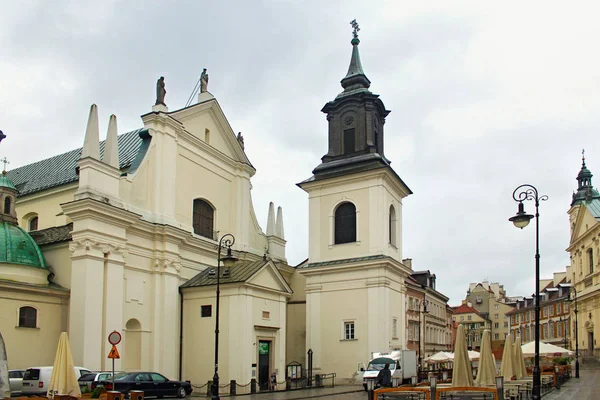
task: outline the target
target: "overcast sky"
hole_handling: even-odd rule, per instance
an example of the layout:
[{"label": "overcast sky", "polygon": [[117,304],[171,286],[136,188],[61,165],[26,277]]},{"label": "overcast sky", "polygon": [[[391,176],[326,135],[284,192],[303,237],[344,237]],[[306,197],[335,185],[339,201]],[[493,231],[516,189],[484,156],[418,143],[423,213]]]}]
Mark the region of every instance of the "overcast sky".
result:
[{"label": "overcast sky", "polygon": [[[503,284],[509,295],[532,295],[534,288],[535,225],[520,231],[507,221],[517,210],[511,191],[521,183],[531,183],[550,198],[540,206],[541,277],[550,277],[568,264],[569,229],[567,212],[581,162],[581,151],[585,146],[588,168],[600,175],[600,155],[597,138],[600,125],[600,72],[598,6],[594,3],[505,2],[389,1],[120,1],[33,1],[3,2],[0,14],[0,128],[8,137],[0,145],[0,157],[8,156],[11,169],[82,146],[90,103],[98,103],[102,132],[106,132],[109,114],[117,114],[121,133],[143,126],[139,116],[150,111],[155,99],[155,79],[165,75],[169,110],[183,107],[204,66],[210,74],[209,90],[217,98],[234,130],[244,135],[247,153],[257,172],[253,180],[254,207],[265,230],[269,200],[283,207],[289,263],[295,265],[307,257],[307,195],[294,184],[308,178],[327,148],[327,121],[320,109],[342,90],[339,82],[346,74],[351,52],[351,20],[356,18],[360,25],[360,50],[364,71],[390,112],[385,125],[386,157],[414,193],[403,201],[403,258],[412,258],[414,270],[430,270],[438,276],[438,287],[455,306],[464,298],[469,283],[486,279]],[[531,201],[525,210],[533,212]]]}]

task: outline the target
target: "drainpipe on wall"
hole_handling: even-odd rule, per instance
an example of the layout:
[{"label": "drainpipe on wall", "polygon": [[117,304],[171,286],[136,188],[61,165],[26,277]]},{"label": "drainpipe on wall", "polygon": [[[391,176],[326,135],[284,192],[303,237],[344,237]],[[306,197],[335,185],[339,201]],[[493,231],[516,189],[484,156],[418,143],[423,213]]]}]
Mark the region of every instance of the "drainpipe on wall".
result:
[{"label": "drainpipe on wall", "polygon": [[182,374],[183,352],[183,294],[180,286],[178,289],[180,296],[180,323],[179,352],[179,376],[178,378],[181,382],[182,378]]}]

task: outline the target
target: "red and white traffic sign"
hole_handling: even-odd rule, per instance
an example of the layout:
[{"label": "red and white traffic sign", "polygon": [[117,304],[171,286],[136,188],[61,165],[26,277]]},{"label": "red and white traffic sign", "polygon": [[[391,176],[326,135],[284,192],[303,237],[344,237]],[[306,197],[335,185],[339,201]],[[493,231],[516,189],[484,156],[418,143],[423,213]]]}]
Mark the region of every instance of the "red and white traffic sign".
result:
[{"label": "red and white traffic sign", "polygon": [[116,331],[114,331],[109,334],[108,339],[109,343],[114,346],[120,343],[122,337],[120,333]]}]

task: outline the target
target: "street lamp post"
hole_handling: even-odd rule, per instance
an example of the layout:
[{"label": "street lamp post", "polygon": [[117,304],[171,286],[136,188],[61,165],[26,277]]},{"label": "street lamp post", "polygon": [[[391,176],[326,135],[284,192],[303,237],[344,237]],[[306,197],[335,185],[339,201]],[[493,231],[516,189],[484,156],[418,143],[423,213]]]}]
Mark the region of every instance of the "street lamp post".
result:
[{"label": "street lamp post", "polygon": [[[221,266],[221,261],[226,269],[230,267],[236,260],[231,251],[231,247],[235,242],[235,237],[230,234],[225,234],[220,239],[218,247],[218,258],[216,276],[217,280],[216,293],[216,307],[215,338],[215,347],[214,351],[215,357],[215,363],[212,387],[212,399],[216,400],[220,399],[218,391],[219,391],[218,358],[219,342],[219,322],[220,300],[220,288]],[[227,253],[225,257],[221,258],[221,251],[223,247],[227,248]]]},{"label": "street lamp post", "polygon": [[[572,286],[569,291],[569,301],[573,301],[575,306],[574,310],[575,316],[575,350],[576,354],[575,371],[575,377],[579,379],[579,360],[578,355],[579,351],[578,336],[578,317],[577,296],[577,292],[574,286]],[[571,291],[574,293],[574,300],[570,297]]]},{"label": "street lamp post", "polygon": [[[419,305],[419,337],[418,346],[419,344],[418,353],[418,365],[419,369],[418,373],[420,373],[421,369],[422,360],[421,355],[421,315],[429,312],[427,309],[427,304],[425,300]],[[425,324],[425,319],[423,316],[423,325],[426,325]],[[425,327],[423,326],[423,332],[425,332]],[[422,303],[422,307],[421,309],[421,305]]]},{"label": "street lamp post", "polygon": [[539,400],[541,397],[541,380],[539,362],[540,328],[540,310],[539,275],[540,265],[539,242],[539,202],[548,200],[548,195],[539,196],[537,189],[533,186],[529,184],[524,184],[517,187],[513,192],[513,198],[518,204],[518,214],[508,219],[518,228],[522,229],[529,224],[530,220],[535,216],[525,213],[523,201],[528,200],[533,200],[535,205],[536,235],[535,272],[535,351],[533,375],[532,400]]}]

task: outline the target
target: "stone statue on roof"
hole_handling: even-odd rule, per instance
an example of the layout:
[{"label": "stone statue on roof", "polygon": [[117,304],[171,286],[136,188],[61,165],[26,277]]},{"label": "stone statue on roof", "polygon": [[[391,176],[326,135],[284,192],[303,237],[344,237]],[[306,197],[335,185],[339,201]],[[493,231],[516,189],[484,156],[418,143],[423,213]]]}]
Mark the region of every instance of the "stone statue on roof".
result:
[{"label": "stone statue on roof", "polygon": [[237,139],[243,151],[244,150],[245,150],[244,138],[243,137],[240,131],[237,136]]},{"label": "stone statue on roof", "polygon": [[156,101],[155,105],[166,105],[164,101],[165,99],[166,92],[164,78],[162,75],[158,80],[156,86]]},{"label": "stone statue on roof", "polygon": [[200,92],[203,93],[207,92],[207,89],[209,77],[206,68],[204,68],[200,78]]},{"label": "stone statue on roof", "polygon": [[0,129],[0,143],[5,137],[6,139],[6,136]]}]

